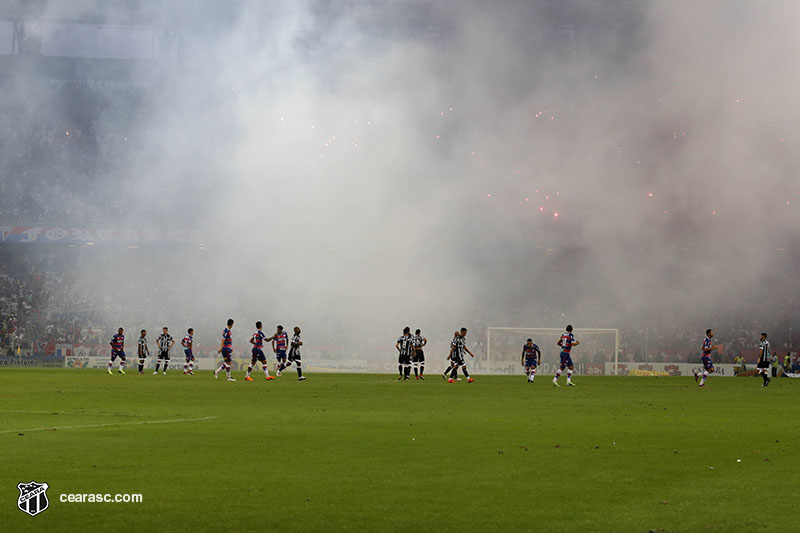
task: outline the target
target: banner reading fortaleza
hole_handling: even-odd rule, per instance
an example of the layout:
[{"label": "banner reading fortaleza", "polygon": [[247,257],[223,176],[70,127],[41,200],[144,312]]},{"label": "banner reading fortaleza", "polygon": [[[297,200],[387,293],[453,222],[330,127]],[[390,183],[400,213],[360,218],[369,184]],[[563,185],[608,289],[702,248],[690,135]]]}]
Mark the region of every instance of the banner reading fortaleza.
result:
[{"label": "banner reading fortaleza", "polygon": [[115,242],[122,243],[171,242],[194,243],[199,242],[199,232],[192,230],[174,230],[162,231],[151,229],[87,228],[61,227],[9,226],[0,226],[0,243],[18,243],[22,244],[39,243],[66,243],[81,244]]}]

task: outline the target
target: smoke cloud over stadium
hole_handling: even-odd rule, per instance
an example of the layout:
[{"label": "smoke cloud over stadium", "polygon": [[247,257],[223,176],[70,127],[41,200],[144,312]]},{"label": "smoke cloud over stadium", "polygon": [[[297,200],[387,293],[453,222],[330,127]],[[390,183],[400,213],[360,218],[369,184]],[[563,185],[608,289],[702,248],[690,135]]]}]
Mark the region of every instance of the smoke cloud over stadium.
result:
[{"label": "smoke cloud over stadium", "polygon": [[[488,326],[615,327],[696,322],[698,331],[712,326],[723,311],[773,323],[795,301],[800,195],[798,178],[796,27],[800,6],[790,2],[749,3],[599,2],[549,3],[545,2],[199,2],[181,31],[181,41],[157,60],[141,62],[139,97],[118,142],[103,163],[108,179],[96,179],[85,189],[83,210],[100,212],[96,227],[192,231],[190,243],[87,249],[75,266],[103,305],[109,321],[130,328],[168,324],[176,333],[189,325],[215,339],[229,315],[237,320],[236,343],[242,346],[255,321],[303,327],[308,350],[391,360],[394,340],[405,325],[421,328],[441,356],[455,328],[465,326],[478,333]],[[45,17],[40,27],[43,50],[52,55],[101,50],[97,39],[51,34]],[[31,106],[22,120],[38,121],[38,113],[61,113],[69,129],[71,101]],[[112,101],[91,127],[100,133],[120,126],[119,111]],[[757,303],[762,294],[784,295],[786,308],[767,309]],[[17,99],[30,98],[31,81],[16,79]],[[116,54],[136,56],[139,42],[133,37]],[[47,9],[51,15],[63,7],[55,1]]]}]

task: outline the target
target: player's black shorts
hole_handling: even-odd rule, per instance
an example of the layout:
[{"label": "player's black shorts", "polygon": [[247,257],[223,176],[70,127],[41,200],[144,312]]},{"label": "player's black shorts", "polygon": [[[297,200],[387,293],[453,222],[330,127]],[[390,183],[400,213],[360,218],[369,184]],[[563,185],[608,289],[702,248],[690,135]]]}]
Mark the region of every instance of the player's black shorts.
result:
[{"label": "player's black shorts", "polygon": [[412,358],[412,362],[419,363],[424,362],[425,360],[424,351],[420,349],[415,351],[413,356]]},{"label": "player's black shorts", "polygon": [[299,350],[291,349],[290,350],[288,354],[288,361],[292,362],[293,361],[301,361],[301,354]]},{"label": "player's black shorts", "polygon": [[170,359],[169,351],[160,350],[158,359],[168,360]]},{"label": "player's black shorts", "polygon": [[766,369],[770,368],[770,362],[767,360],[759,359],[757,366],[758,369]]},{"label": "player's black shorts", "polygon": [[253,347],[255,348],[252,348],[252,362],[261,361],[266,364],[266,357],[262,349]]},{"label": "player's black shorts", "polygon": [[117,357],[121,357],[119,358],[124,361],[126,358],[124,351],[120,350],[119,351],[115,350],[111,350],[111,359],[112,363]]},{"label": "player's black shorts", "polygon": [[401,352],[398,357],[398,363],[406,365],[411,363],[411,354],[405,353],[405,354]]},{"label": "player's black shorts", "polygon": [[463,355],[454,354],[451,358],[452,361],[454,365],[461,366],[465,365],[465,361]]}]

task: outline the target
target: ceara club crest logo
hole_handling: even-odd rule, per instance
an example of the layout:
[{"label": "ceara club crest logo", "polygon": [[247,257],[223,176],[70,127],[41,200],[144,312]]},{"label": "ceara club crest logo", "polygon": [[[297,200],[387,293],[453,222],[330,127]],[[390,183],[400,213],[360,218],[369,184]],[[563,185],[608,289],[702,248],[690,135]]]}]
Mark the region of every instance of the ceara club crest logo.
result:
[{"label": "ceara club crest logo", "polygon": [[48,483],[39,483],[32,481],[28,483],[19,483],[17,486],[20,491],[20,495],[18,499],[18,508],[32,517],[44,511],[48,508],[49,503],[46,492],[49,487]]}]

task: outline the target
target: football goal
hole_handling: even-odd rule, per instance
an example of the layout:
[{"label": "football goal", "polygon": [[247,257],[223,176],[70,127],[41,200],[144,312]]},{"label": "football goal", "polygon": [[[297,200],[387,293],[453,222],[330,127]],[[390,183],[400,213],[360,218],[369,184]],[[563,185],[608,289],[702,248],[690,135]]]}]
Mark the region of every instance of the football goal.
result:
[{"label": "football goal", "polygon": [[[557,344],[564,328],[535,328],[489,327],[487,331],[487,356],[485,372],[493,374],[522,374],[521,359],[522,347],[528,338],[532,338],[534,343],[538,345],[542,355],[540,372],[545,374],[554,373],[560,364],[560,348]],[[616,329],[602,329],[580,328],[573,331],[576,341],[581,343],[572,349],[571,355],[577,374],[604,374],[606,361],[613,363],[612,374],[617,374],[620,341],[620,331]]]}]

